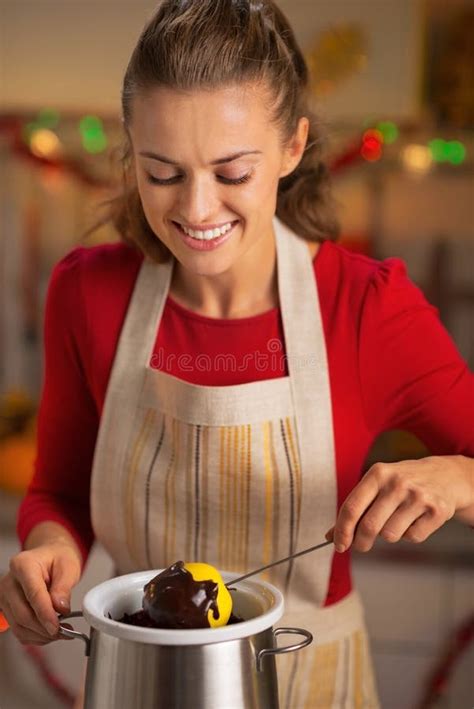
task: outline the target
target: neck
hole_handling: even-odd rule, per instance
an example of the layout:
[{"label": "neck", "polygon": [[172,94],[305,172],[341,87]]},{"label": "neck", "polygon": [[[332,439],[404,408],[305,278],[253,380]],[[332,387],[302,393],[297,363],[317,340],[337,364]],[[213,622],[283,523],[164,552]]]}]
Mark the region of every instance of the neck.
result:
[{"label": "neck", "polygon": [[267,311],[278,304],[278,292],[276,266],[276,247],[273,229],[269,229],[268,236],[257,240],[225,273],[211,276],[196,274],[184,269],[180,263],[176,262],[169,292],[177,302],[195,312],[210,317],[227,319],[252,316]]}]

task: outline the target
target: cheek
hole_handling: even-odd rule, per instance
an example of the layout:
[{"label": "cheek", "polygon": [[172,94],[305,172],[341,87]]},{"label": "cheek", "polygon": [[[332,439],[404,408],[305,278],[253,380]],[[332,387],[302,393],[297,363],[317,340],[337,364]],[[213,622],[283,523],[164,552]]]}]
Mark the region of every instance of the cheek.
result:
[{"label": "cheek", "polygon": [[278,184],[273,175],[267,175],[263,174],[243,187],[235,188],[235,195],[232,199],[233,204],[237,207],[239,206],[243,210],[247,209],[260,211],[265,210],[265,205],[273,204]]},{"label": "cheek", "polygon": [[139,190],[140,197],[145,217],[149,226],[156,236],[158,236],[164,243],[168,245],[168,240],[166,237],[166,229],[163,228],[163,215],[166,214],[166,207],[153,191],[144,189],[146,190]]},{"label": "cheek", "polygon": [[144,212],[148,220],[152,224],[159,220],[161,216],[165,214],[172,202],[170,198],[170,193],[165,190],[161,190],[151,187],[147,184],[139,185],[139,192]]},{"label": "cheek", "polygon": [[260,200],[267,201],[273,200],[277,190],[279,182],[279,173],[272,164],[267,169],[263,170],[255,186]]}]

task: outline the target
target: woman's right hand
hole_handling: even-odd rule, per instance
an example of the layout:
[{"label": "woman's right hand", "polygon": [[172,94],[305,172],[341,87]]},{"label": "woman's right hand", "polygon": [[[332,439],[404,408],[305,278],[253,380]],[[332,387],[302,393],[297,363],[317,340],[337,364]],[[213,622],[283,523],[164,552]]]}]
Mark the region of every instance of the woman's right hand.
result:
[{"label": "woman's right hand", "polygon": [[70,609],[70,597],[72,588],[77,584],[81,575],[81,562],[77,552],[69,543],[59,540],[19,552],[10,559],[9,572],[0,578],[0,608],[9,624],[12,631],[22,644],[43,645],[56,640],[66,638],[58,633],[59,627],[58,613],[67,613]]}]

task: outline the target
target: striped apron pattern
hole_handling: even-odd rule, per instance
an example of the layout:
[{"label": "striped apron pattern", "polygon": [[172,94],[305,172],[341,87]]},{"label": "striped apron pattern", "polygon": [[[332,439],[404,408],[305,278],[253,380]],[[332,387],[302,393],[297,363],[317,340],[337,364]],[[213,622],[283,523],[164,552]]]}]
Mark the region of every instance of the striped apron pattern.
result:
[{"label": "striped apron pattern", "polygon": [[[324,540],[324,535],[336,518],[337,494],[330,388],[324,336],[312,262],[307,244],[275,216],[273,222],[276,243],[278,285],[283,326],[288,377],[221,387],[195,385],[149,366],[173,271],[174,259],[159,265],[145,258],[140,269],[122,330],[107,389],[93,462],[91,489],[92,524],[97,539],[113,557],[119,573],[166,567],[178,559],[207,562],[222,570],[242,573]],[[281,589],[286,599],[282,625],[304,626],[314,634],[314,643],[302,651],[277,657],[280,706],[289,709],[312,708],[378,708],[378,703],[362,606],[356,591],[330,607],[322,608],[327,593],[332,557],[331,546],[261,575]],[[275,343],[269,343],[269,356],[275,356]]]}]

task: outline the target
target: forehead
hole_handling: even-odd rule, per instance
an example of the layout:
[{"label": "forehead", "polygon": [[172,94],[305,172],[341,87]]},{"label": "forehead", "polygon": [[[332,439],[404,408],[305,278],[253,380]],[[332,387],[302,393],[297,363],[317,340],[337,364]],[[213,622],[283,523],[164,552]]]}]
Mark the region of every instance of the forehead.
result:
[{"label": "forehead", "polygon": [[134,97],[132,107],[132,122],[129,130],[136,150],[172,147],[179,148],[184,155],[189,151],[195,151],[202,157],[208,159],[225,153],[231,147],[242,149],[257,143],[261,146],[275,140],[276,130],[270,119],[268,108],[268,95],[259,87],[246,87],[238,86],[206,91],[202,90],[184,92],[162,87],[150,90],[146,93]]}]

